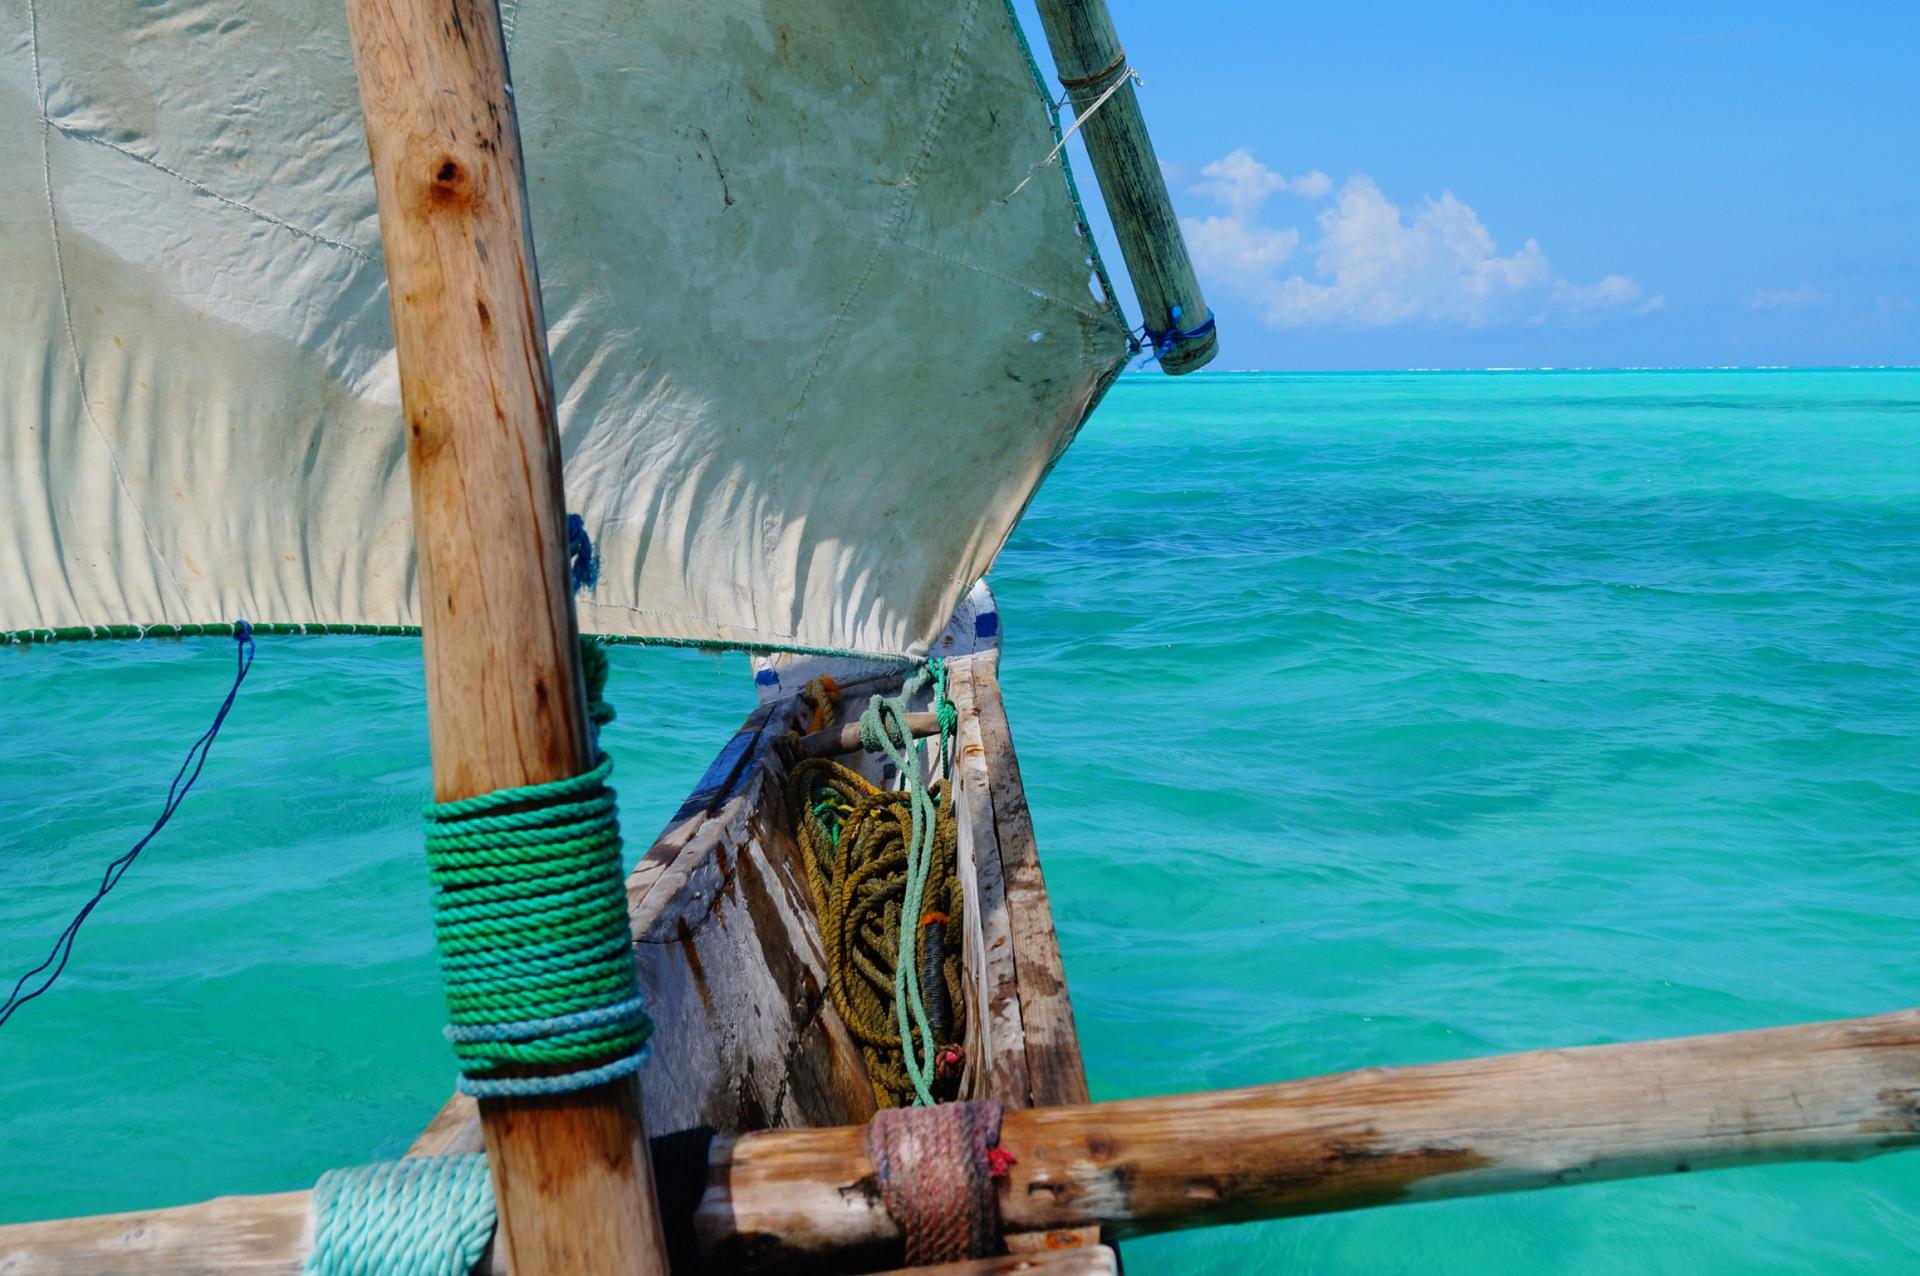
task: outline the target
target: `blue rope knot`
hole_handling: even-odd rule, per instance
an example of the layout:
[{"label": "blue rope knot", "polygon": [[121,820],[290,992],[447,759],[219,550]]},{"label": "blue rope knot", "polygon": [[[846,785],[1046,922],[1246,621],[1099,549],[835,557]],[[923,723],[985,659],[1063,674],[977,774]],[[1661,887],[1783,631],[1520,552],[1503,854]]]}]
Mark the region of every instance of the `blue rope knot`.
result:
[{"label": "blue rope knot", "polygon": [[1180,342],[1204,336],[1215,330],[1215,315],[1210,309],[1204,321],[1191,329],[1184,329],[1179,326],[1182,315],[1182,307],[1176,304],[1170,307],[1171,328],[1163,332],[1157,332],[1143,325],[1144,346],[1152,352],[1137,366],[1142,367],[1159,360],[1174,351]]},{"label": "blue rope knot", "polygon": [[587,532],[582,515],[569,513],[566,526],[570,584],[575,592],[595,589],[599,577],[600,557]]}]

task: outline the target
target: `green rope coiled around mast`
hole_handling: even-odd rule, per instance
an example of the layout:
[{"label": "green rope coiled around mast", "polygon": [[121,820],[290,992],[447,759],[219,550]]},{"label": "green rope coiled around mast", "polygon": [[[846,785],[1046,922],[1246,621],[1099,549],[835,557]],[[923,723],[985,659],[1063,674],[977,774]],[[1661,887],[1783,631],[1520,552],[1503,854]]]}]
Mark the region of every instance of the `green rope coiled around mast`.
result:
[{"label": "green rope coiled around mast", "polygon": [[[459,1089],[475,1096],[556,1093],[582,1088],[638,1069],[652,1028],[639,991],[632,956],[615,794],[606,784],[613,765],[603,752],[592,770],[565,780],[506,789],[429,807],[426,812],[426,850],[434,894],[435,932],[451,1021],[446,1032],[463,1067]],[[600,695],[608,673],[605,653],[586,643],[583,658],[591,721],[598,727],[613,716]],[[553,1075],[499,1077],[502,1068],[572,1069]]]},{"label": "green rope coiled around mast", "polygon": [[388,1273],[406,1273],[410,1276],[466,1276],[484,1253],[494,1230],[496,1211],[486,1158],[479,1154],[463,1156],[427,1156],[326,1171],[315,1184],[313,1206],[315,1228],[313,1244],[302,1270],[308,1276],[383,1276]]}]

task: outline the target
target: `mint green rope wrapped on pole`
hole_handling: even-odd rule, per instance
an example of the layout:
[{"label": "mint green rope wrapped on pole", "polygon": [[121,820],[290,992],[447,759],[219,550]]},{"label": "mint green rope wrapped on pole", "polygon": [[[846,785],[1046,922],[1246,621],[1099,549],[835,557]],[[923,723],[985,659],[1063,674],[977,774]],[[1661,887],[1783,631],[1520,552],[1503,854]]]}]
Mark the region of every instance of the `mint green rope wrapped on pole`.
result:
[{"label": "mint green rope wrapped on pole", "polygon": [[[451,1019],[446,1032],[463,1067],[458,1089],[477,1097],[557,1093],[586,1088],[639,1069],[652,1028],[639,991],[633,963],[615,795],[607,783],[612,763],[602,752],[592,770],[569,779],[506,789],[429,807],[426,812],[427,857],[434,893],[435,933]],[[604,653],[592,647],[585,657],[591,719],[597,726],[613,716],[600,695],[608,670]],[[540,1075],[501,1075],[503,1070],[530,1070]]]},{"label": "mint green rope wrapped on pole", "polygon": [[466,1276],[484,1253],[494,1231],[496,1208],[485,1156],[422,1157],[333,1170],[322,1175],[314,1188],[314,1240],[302,1272],[308,1276]]}]

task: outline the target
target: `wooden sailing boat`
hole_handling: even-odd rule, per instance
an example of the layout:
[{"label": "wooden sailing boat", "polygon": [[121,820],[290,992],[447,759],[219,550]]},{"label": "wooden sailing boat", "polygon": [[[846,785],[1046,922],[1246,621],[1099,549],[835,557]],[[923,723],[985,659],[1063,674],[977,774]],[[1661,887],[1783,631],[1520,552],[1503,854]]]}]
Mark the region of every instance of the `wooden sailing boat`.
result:
[{"label": "wooden sailing boat", "polygon": [[[1129,1232],[1796,1157],[1853,1158],[1920,1142],[1920,1013],[1710,1038],[1368,1072],[1229,1092],[1091,1105],[998,677],[998,608],[977,585],[916,655],[946,660],[956,747],[948,783],[962,893],[960,984],[967,1011],[960,1096],[1001,1104],[996,1170],[965,1185],[991,1203],[999,1225],[945,1272],[1113,1272],[1112,1238]],[[883,787],[898,778],[856,748],[862,703],[903,692],[900,661],[786,652],[773,642],[756,671],[762,699],[628,881],[635,956],[660,1028],[654,1058],[643,1072],[556,1096],[451,1101],[410,1150],[415,1157],[487,1150],[500,1226],[483,1268],[535,1273],[694,1270],[875,1270],[898,1265],[919,1219],[896,1208],[869,1138],[880,1121],[863,1057],[836,1006],[784,780],[803,756],[846,755]],[[578,775],[592,759],[565,546],[559,434],[501,25],[491,0],[352,0],[350,8],[379,198],[411,469],[437,793],[441,801]],[[1104,5],[1060,0],[1041,5],[1070,96],[1094,112],[1085,127],[1163,366],[1179,372],[1205,363],[1215,339],[1185,260]],[[315,1242],[309,1192],[0,1229],[0,1272],[296,1272]],[[799,693],[824,675],[840,689],[834,713]],[[1066,397],[1081,415],[1105,382]],[[938,733],[918,745],[933,765]]]}]

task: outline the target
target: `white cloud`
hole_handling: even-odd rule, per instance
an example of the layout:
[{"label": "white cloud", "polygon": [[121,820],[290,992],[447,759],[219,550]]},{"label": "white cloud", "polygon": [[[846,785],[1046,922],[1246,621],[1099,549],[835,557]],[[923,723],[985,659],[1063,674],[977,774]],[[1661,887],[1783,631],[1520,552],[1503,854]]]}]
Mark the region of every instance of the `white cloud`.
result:
[{"label": "white cloud", "polygon": [[1803,309],[1824,305],[1833,300],[1832,296],[1816,288],[1809,283],[1804,283],[1791,289],[1764,289],[1756,292],[1747,300],[1747,308],[1756,311],[1787,311]]},{"label": "white cloud", "polygon": [[1189,249],[1200,272],[1228,276],[1243,272],[1270,273],[1291,255],[1301,236],[1295,229],[1275,230],[1229,216],[1182,220]]},{"label": "white cloud", "polygon": [[1594,285],[1586,286],[1575,285],[1563,280],[1555,281],[1554,296],[1574,311],[1599,310],[1628,305],[1634,314],[1648,314],[1664,307],[1664,296],[1658,295],[1647,297],[1637,283],[1629,277],[1616,274],[1606,276]]},{"label": "white cloud", "polygon": [[1289,188],[1294,193],[1305,198],[1316,200],[1325,198],[1333,189],[1332,179],[1324,172],[1315,170],[1290,181]]},{"label": "white cloud", "polygon": [[1256,216],[1270,195],[1283,190],[1317,201],[1333,193],[1332,179],[1316,171],[1292,180],[1271,172],[1243,147],[1205,167],[1193,189],[1225,208],[1225,214],[1182,220],[1198,268],[1214,282],[1254,303],[1272,325],[1345,324],[1378,326],[1414,322],[1462,324],[1537,323],[1552,318],[1627,310],[1644,314],[1664,304],[1625,275],[1610,275],[1589,286],[1558,278],[1536,240],[1504,256],[1476,212],[1449,192],[1425,200],[1409,214],[1390,201],[1370,177],[1352,176],[1317,217],[1310,268],[1284,269],[1302,240],[1299,230],[1265,225]]},{"label": "white cloud", "polygon": [[1269,170],[1257,160],[1247,148],[1239,148],[1203,167],[1194,188],[1228,209],[1231,216],[1237,219],[1246,219],[1256,212],[1270,194],[1287,190],[1309,199],[1322,199],[1332,190],[1332,181],[1326,174],[1316,170],[1290,180]]}]

